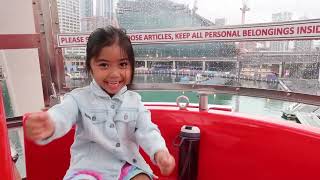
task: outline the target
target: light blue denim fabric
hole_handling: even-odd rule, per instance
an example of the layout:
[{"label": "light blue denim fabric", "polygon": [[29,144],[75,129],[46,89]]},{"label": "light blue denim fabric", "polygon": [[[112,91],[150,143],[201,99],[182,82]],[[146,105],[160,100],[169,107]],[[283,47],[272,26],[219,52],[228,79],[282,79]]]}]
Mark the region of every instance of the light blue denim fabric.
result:
[{"label": "light blue denim fabric", "polygon": [[154,155],[159,149],[167,149],[164,139],[163,139],[157,126],[151,122],[151,117],[150,113],[144,106],[138,93],[127,90],[125,86],[115,95],[112,98],[93,81],[89,86],[82,88],[76,89],[65,95],[61,103],[48,110],[50,116],[53,120],[56,128],[53,136],[45,140],[37,142],[40,144],[46,144],[66,134],[75,123],[76,125],[75,140],[71,147],[71,159],[70,166],[65,178],[79,169],[93,170],[102,173],[103,179],[113,180],[119,177],[122,166],[127,162],[152,175],[152,171],[139,152],[139,146],[141,146],[155,164]]}]

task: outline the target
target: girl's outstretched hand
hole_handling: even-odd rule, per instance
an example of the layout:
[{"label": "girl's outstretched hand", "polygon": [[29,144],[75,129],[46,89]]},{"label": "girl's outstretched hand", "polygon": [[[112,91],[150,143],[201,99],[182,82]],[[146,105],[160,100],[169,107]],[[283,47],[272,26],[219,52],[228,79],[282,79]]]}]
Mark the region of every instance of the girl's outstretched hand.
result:
[{"label": "girl's outstretched hand", "polygon": [[25,128],[27,138],[33,141],[43,140],[52,136],[55,130],[55,128],[54,124],[49,115],[47,112],[36,112],[38,113],[33,113],[26,115]]},{"label": "girl's outstretched hand", "polygon": [[158,166],[160,168],[161,174],[166,176],[171,174],[174,169],[175,165],[175,160],[171,154],[166,150],[159,150],[155,155],[155,159]]}]

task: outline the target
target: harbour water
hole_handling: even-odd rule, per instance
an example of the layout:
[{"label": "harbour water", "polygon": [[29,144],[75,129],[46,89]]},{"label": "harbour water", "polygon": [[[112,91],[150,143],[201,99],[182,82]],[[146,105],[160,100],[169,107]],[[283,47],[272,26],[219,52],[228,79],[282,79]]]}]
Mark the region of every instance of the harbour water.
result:
[{"label": "harbour water", "polygon": [[[291,102],[284,102],[284,101],[261,98],[242,96],[238,97],[234,95],[214,94],[209,96],[209,104],[226,105],[231,106],[234,110],[238,106],[238,111],[243,113],[247,113],[257,115],[270,116],[276,119],[283,120],[280,115],[282,114],[281,110],[291,104]],[[183,94],[187,96],[191,103],[198,103],[198,99],[197,92],[192,92],[188,91],[184,92],[162,91],[139,91],[143,101],[148,102],[175,102],[177,97]],[[137,74],[134,79],[134,83],[188,83],[194,81],[195,77],[191,76],[179,76],[167,74],[155,74],[151,75],[141,74]],[[241,80],[240,82],[241,86],[253,88],[276,90],[280,90],[278,83],[270,83],[259,81]],[[231,79],[218,77],[214,77],[202,82],[202,84],[223,85],[235,85]],[[185,79],[189,79],[189,81],[184,81]]]}]

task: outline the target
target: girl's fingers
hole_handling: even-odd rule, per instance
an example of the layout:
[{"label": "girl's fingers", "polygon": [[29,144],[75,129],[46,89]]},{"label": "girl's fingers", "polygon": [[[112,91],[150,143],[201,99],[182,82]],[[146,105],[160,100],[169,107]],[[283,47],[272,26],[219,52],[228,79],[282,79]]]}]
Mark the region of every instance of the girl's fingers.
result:
[{"label": "girl's fingers", "polygon": [[28,134],[28,138],[32,140],[39,140],[37,139],[41,136],[42,132],[41,130],[36,130],[38,131],[30,131]]},{"label": "girl's fingers", "polygon": [[42,140],[46,138],[46,134],[44,133],[40,133],[36,135],[35,135],[34,139],[35,141]]},{"label": "girl's fingers", "polygon": [[31,113],[27,115],[25,123],[26,123],[25,127],[26,133],[27,138],[28,138],[34,141],[35,140],[40,140],[44,139],[53,134],[54,128],[49,116],[47,112],[39,112],[37,113]]},{"label": "girl's fingers", "polygon": [[39,129],[34,129],[32,132],[32,134],[36,135],[41,134],[42,134],[46,131],[45,130],[44,128],[37,128]]},{"label": "girl's fingers", "polygon": [[175,165],[175,161],[173,157],[174,156],[172,156],[168,153],[165,154],[164,153],[161,159],[160,158],[159,166],[162,174],[165,175],[169,175],[174,169]]},{"label": "girl's fingers", "polygon": [[167,152],[168,153],[164,153],[160,161],[160,163],[163,165],[161,166],[166,166],[170,165],[172,156]]}]

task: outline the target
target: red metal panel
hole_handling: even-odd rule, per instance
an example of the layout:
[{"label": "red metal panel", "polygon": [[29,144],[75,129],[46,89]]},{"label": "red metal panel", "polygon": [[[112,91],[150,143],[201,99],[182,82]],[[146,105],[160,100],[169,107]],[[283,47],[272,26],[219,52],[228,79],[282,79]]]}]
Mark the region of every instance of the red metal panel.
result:
[{"label": "red metal panel", "polygon": [[5,114],[3,102],[2,91],[0,87],[0,175],[1,179],[6,180],[13,180],[13,171],[12,167],[13,167],[11,156],[8,137]]},{"label": "red metal panel", "polygon": [[[181,125],[193,125],[198,126],[201,130],[200,150],[199,154],[198,179],[203,180],[256,179],[262,180],[279,179],[301,180],[302,179],[318,179],[318,168],[320,160],[320,130],[313,132],[301,128],[289,122],[275,123],[271,123],[272,119],[262,119],[257,116],[253,117],[241,116],[233,112],[217,111],[211,113],[182,110],[171,110],[151,109],[152,119],[159,127],[170,151],[175,157],[178,164],[179,149],[173,145],[173,141],[180,131]],[[27,174],[28,178],[33,180],[48,179],[52,177],[62,177],[66,171],[70,159],[69,148],[73,140],[73,136],[74,130],[66,136],[46,146],[38,146],[26,141],[26,154]],[[173,174],[169,177],[160,177],[160,180],[177,179],[178,173],[176,168]],[[147,161],[157,175],[160,175],[158,168],[150,162],[149,158],[144,155]]]},{"label": "red metal panel", "polygon": [[23,49],[34,48],[38,48],[40,44],[40,38],[39,34],[0,34],[0,49]]},{"label": "red metal panel", "polygon": [[[70,162],[70,147],[73,142],[75,129],[72,129],[68,134],[58,140],[56,140],[45,146],[40,146],[25,138],[24,140],[25,146],[25,153],[26,171],[26,175],[27,179],[34,180],[58,180],[63,179]],[[25,123],[25,117],[22,122]]]},{"label": "red metal panel", "polygon": [[318,179],[318,168],[320,160],[320,156],[319,152],[320,146],[320,134],[314,133],[292,127],[288,122],[286,126],[279,124],[270,123],[264,120],[238,116],[234,113],[230,112],[216,113],[205,113],[185,111],[156,110],[152,110],[152,119],[159,127],[166,140],[169,150],[175,155],[177,163],[179,150],[172,145],[173,138],[178,135],[182,125],[197,125],[201,130],[201,134],[198,172],[198,179],[203,180],[209,180],[216,179],[220,180],[239,179],[257,179],[261,180],[280,179],[288,179],[292,180],[299,179]]}]

